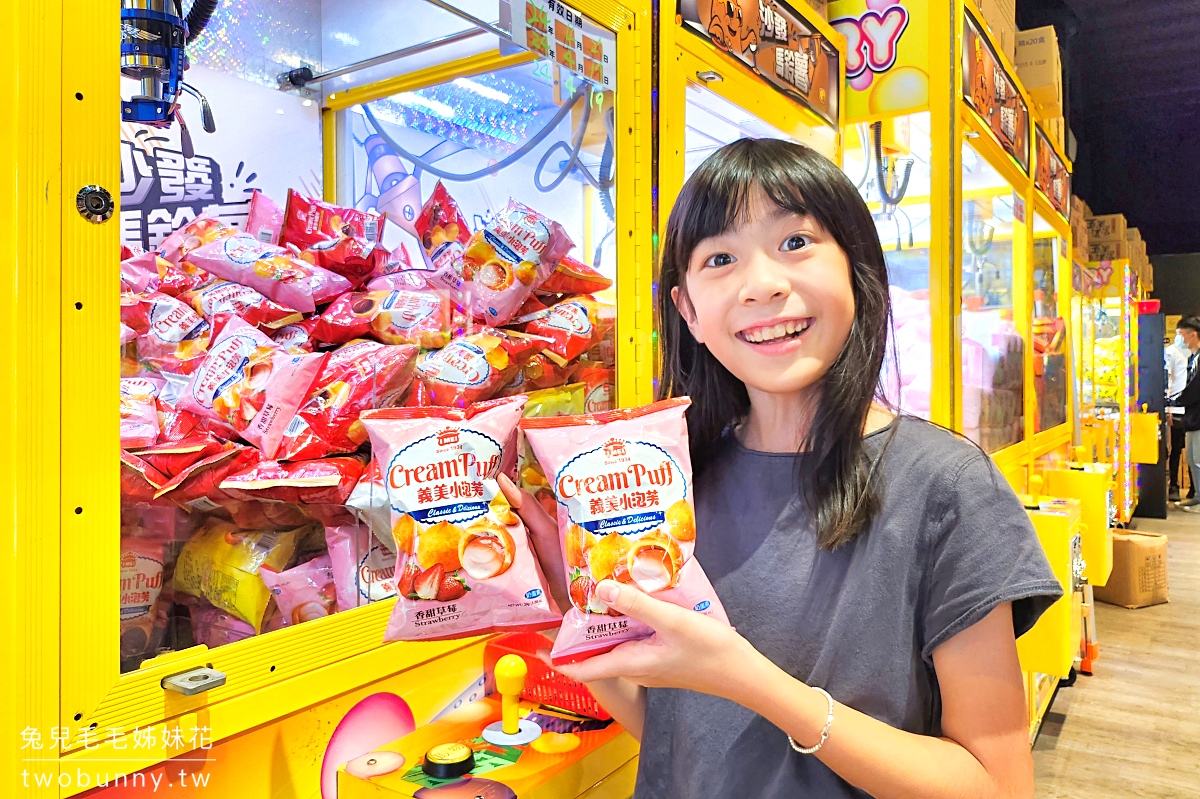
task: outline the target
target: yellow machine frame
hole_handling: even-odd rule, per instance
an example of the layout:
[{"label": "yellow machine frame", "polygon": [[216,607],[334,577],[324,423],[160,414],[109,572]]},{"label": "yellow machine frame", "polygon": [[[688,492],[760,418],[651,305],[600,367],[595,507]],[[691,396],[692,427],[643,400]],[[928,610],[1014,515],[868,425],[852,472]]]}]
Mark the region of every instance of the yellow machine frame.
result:
[{"label": "yellow machine frame", "polygon": [[[158,657],[132,673],[118,673],[118,430],[117,277],[118,223],[90,224],[75,211],[75,193],[83,186],[99,184],[118,196],[119,4],[77,0],[34,0],[11,7],[3,37],[14,60],[16,93],[0,125],[0,213],[11,222],[2,238],[6,290],[0,300],[9,402],[2,418],[4,514],[13,521],[13,543],[0,554],[7,611],[1,620],[4,729],[37,729],[48,742],[49,730],[68,728],[67,744],[39,753],[43,772],[132,772],[192,750],[196,743],[122,751],[136,728],[171,725],[184,730],[201,726],[218,742],[443,655],[478,656],[476,641],[380,645],[391,601],[323,619],[281,635],[251,639],[210,651],[203,646]],[[618,61],[616,123],[618,262],[617,401],[624,405],[647,402],[653,397],[650,108],[652,21],[649,2],[627,5],[608,0],[580,0],[572,6],[616,34]],[[328,97],[322,120],[351,103],[502,66],[505,58],[485,55]],[[225,686],[191,698],[167,692],[159,685],[163,677],[207,664],[229,675]],[[333,125],[324,125],[326,187],[336,185]],[[0,772],[15,776],[26,753],[0,746]],[[54,786],[30,796],[68,796],[80,790]]]}]

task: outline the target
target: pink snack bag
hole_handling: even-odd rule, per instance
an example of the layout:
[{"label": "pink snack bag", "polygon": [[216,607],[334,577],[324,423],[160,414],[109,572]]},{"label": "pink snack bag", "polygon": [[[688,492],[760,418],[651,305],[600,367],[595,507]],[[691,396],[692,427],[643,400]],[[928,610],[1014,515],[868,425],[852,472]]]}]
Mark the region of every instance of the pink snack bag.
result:
[{"label": "pink snack bag", "polygon": [[490,632],[546,629],[559,623],[522,522],[508,504],[497,483],[506,448],[512,448],[526,398],[521,396],[481,403],[462,409],[438,407],[385,409],[362,414],[385,481],[400,568],[397,589],[399,595],[384,640],[436,640]]},{"label": "pink snack bag", "polygon": [[261,242],[273,245],[279,245],[284,221],[284,211],[272,200],[259,190],[255,189],[252,195],[247,220],[245,226],[245,232]]},{"label": "pink snack bag", "polygon": [[696,530],[692,491],[692,478],[685,413],[691,400],[677,397],[642,407],[588,415],[522,419],[521,426],[556,495],[560,536],[572,607],[566,614],[551,654],[553,663],[572,663],[609,650],[621,643],[650,637],[652,630],[640,621],[625,617],[614,623],[615,613],[594,596],[595,585],[607,578],[630,584],[659,599],[701,612],[728,623],[724,610],[699,564],[693,558]]},{"label": "pink snack bag", "polygon": [[134,449],[151,446],[156,443],[160,434],[157,399],[164,386],[166,381],[159,378],[144,376],[122,378],[120,382],[120,436],[122,449]]},{"label": "pink snack bag", "polygon": [[[363,523],[346,525],[326,526],[325,532],[339,610],[344,611],[394,597],[396,593],[396,555],[382,544]],[[383,493],[383,486],[378,486],[379,493]]]},{"label": "pink snack bag", "polygon": [[259,574],[275,599],[278,607],[283,616],[283,626],[289,626],[331,615],[337,611],[335,587],[331,559],[327,554],[282,572],[275,572],[265,567],[260,568]]},{"label": "pink snack bag", "polygon": [[243,233],[222,238],[192,251],[187,258],[189,263],[218,277],[255,289],[267,298],[287,308],[307,313],[314,311],[317,305],[327,302],[351,289],[351,283],[345,278],[316,265],[307,263],[286,249],[259,241],[249,234]]},{"label": "pink snack bag", "polygon": [[326,355],[309,353],[293,354],[285,351],[268,336],[239,318],[232,317],[212,344],[203,362],[192,376],[176,408],[230,425],[245,439],[258,447],[267,460],[276,457],[287,426],[305,400],[326,359]]}]

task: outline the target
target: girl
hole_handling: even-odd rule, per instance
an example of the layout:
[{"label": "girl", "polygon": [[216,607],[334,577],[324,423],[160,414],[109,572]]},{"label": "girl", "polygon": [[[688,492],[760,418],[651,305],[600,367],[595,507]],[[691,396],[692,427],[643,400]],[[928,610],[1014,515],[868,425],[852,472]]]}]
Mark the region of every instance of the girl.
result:
[{"label": "girl", "polygon": [[[923,420],[895,416],[877,402],[890,316],[886,266],[871,215],[851,182],[835,166],[804,146],[773,140],[741,140],[712,154],[689,180],[670,215],[658,285],[663,396],[690,394],[689,429],[696,480],[697,558],[709,576],[735,628],[609,580],[596,587],[602,602],[655,628],[656,635],[560,670],[587,683],[604,706],[642,743],[636,796],[651,799],[702,797],[876,797],[880,799],[1033,797],[1025,695],[1014,642],[1061,593],[1022,506],[990,460],[978,448]],[[506,483],[506,491],[526,522],[562,607],[568,606],[554,522],[536,501]]]}]

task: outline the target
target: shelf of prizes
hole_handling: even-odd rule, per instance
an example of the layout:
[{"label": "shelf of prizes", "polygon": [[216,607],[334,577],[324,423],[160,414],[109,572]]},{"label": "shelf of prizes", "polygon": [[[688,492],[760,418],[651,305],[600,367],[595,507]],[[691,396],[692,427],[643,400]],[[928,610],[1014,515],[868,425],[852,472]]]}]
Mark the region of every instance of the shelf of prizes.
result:
[{"label": "shelf of prizes", "polygon": [[[3,420],[5,508],[16,537],[0,558],[6,575],[4,729],[22,731],[21,747],[3,746],[4,768],[29,796],[147,796],[164,781],[202,785],[219,796],[334,795],[338,767],[485,694],[488,638],[437,635],[438,625],[471,607],[470,583],[514,567],[511,534],[466,535],[450,521],[427,516],[414,531],[390,510],[397,473],[370,456],[391,444],[383,422],[396,414],[434,427],[453,410],[396,412],[387,408],[459,408],[490,398],[520,396],[524,415],[580,413],[652,400],[650,4],[630,0],[368,1],[337,8],[311,3],[66,3],[23,5],[4,35],[16,60],[15,110],[3,122],[3,212],[14,223],[3,247],[6,386],[16,400]],[[592,786],[632,758],[628,738],[610,721],[591,726],[619,744],[605,756],[599,743],[551,757],[558,785]],[[433,501],[514,519],[493,483],[455,479],[450,461],[419,478]],[[548,489],[535,460],[522,452],[518,477],[535,494]],[[389,625],[399,593],[430,608]],[[547,603],[531,590],[521,612]],[[493,441],[497,451],[516,456],[512,441]]]}]

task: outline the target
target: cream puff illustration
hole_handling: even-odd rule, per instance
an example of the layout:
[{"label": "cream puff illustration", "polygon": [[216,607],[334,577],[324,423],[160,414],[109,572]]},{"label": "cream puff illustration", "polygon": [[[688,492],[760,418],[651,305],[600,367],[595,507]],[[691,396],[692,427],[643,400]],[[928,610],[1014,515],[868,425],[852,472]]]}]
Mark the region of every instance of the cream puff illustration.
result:
[{"label": "cream puff illustration", "polygon": [[671,505],[665,512],[666,531],[679,542],[689,542],[695,540],[696,530],[694,513],[691,506],[686,499],[680,499]]},{"label": "cream puff illustration", "polygon": [[472,579],[485,580],[501,575],[511,567],[515,554],[515,542],[507,530],[502,526],[486,519],[472,525],[464,531],[459,541],[458,556],[463,569]]},{"label": "cream puff illustration", "polygon": [[496,258],[485,263],[476,273],[475,280],[486,288],[495,291],[501,291],[511,286],[514,280],[514,272],[510,264]]},{"label": "cream puff illustration", "polygon": [[638,587],[647,593],[654,593],[677,585],[683,562],[682,552],[677,542],[670,536],[657,530],[644,536],[632,545],[625,560],[630,580]]},{"label": "cream puff illustration", "polygon": [[587,564],[587,555],[589,551],[596,543],[596,536],[579,525],[571,525],[568,529],[565,536],[565,555],[568,566],[576,568],[585,568]]},{"label": "cream puff illustration", "polygon": [[618,577],[617,570],[621,566],[621,572],[625,570],[626,559],[632,547],[630,541],[619,534],[609,534],[598,541],[587,551],[586,559],[593,578],[598,583],[606,579]]},{"label": "cream puff illustration", "polygon": [[410,515],[406,513],[400,515],[393,527],[393,536],[397,549],[397,555],[412,554],[413,541],[415,537],[416,525],[415,519]]},{"label": "cream puff illustration", "polygon": [[321,602],[311,601],[298,605],[293,609],[291,623],[298,624],[327,616],[329,611]]},{"label": "cream puff illustration", "polygon": [[462,528],[448,522],[442,521],[424,530],[417,536],[416,549],[417,560],[422,569],[428,569],[439,562],[447,572],[452,572],[460,568],[461,564],[459,557],[459,543],[463,533]]}]

